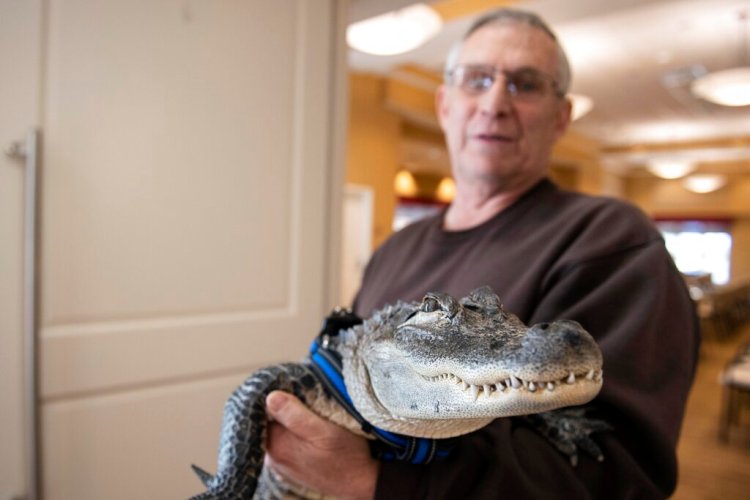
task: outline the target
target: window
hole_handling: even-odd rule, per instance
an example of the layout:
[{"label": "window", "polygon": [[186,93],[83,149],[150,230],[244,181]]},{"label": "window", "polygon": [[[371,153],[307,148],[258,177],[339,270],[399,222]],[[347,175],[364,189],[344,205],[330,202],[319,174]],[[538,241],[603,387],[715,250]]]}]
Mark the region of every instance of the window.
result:
[{"label": "window", "polygon": [[664,220],[656,222],[665,239],[666,245],[678,268],[683,274],[696,276],[709,275],[714,285],[722,285],[728,283],[730,276],[731,253],[732,239],[729,230],[730,225],[729,221],[712,220]]}]

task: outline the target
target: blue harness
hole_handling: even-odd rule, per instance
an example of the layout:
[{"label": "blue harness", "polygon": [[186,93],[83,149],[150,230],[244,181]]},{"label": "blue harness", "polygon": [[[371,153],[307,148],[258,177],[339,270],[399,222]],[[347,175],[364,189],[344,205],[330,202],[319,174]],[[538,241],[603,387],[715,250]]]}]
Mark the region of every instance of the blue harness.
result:
[{"label": "blue harness", "polygon": [[[437,457],[441,458],[447,456],[451,449],[450,440],[440,440],[424,438],[417,438],[394,433],[375,427],[364,419],[354,406],[346,388],[342,373],[342,362],[340,354],[328,347],[329,337],[337,335],[340,328],[347,328],[361,323],[361,319],[348,312],[343,313],[336,311],[325,320],[321,333],[312,343],[310,350],[310,358],[313,372],[329,394],[361,425],[363,431],[376,437],[378,439],[369,441],[374,457],[387,461],[403,461],[415,464],[427,464]],[[342,319],[342,314],[348,315],[346,319]]]}]

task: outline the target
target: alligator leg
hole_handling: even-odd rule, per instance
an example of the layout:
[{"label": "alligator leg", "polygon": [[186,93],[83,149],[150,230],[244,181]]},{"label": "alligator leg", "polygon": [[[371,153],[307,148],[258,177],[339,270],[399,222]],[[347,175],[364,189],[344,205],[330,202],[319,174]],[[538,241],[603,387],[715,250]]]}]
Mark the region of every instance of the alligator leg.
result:
[{"label": "alligator leg", "polygon": [[567,408],[536,414],[528,415],[523,418],[549,440],[559,451],[568,456],[572,465],[576,467],[578,460],[578,449],[582,450],[600,462],[604,460],[604,456],[600,448],[591,437],[591,433],[613,429],[610,425],[601,420],[585,417],[586,408],[577,408]]},{"label": "alligator leg", "polygon": [[192,466],[208,490],[204,493],[193,497],[189,500],[228,500],[251,499],[255,492],[263,465],[267,427],[267,417],[265,405],[266,395],[275,390],[283,390],[293,394],[305,402],[311,391],[320,391],[319,387],[314,376],[304,363],[288,363],[269,367],[256,372],[248,378],[234,391],[225,404],[220,440],[217,472],[213,476],[197,467]]}]

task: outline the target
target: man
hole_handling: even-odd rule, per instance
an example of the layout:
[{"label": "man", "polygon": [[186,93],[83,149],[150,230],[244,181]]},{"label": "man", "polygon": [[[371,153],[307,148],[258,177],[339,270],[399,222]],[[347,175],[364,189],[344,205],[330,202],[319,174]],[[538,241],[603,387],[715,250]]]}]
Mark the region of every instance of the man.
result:
[{"label": "man", "polygon": [[480,285],[491,284],[507,308],[529,324],[563,318],[578,320],[597,340],[604,354],[604,387],[593,403],[596,416],[610,423],[614,430],[594,435],[606,455],[603,464],[583,455],[575,468],[541,436],[519,419],[499,419],[476,433],[459,438],[450,457],[425,465],[373,461],[365,442],[316,417],[290,396],[274,392],[267,400],[270,413],[279,422],[270,428],[269,464],[285,476],[327,494],[351,498],[664,498],[676,488],[676,446],[685,402],[694,372],[698,345],[697,321],[687,291],[657,232],[645,216],[627,203],[561,191],[546,178],[552,147],[570,123],[570,102],[564,97],[569,84],[569,70],[564,53],[551,32],[538,17],[515,10],[500,10],[484,16],[474,25],[448,60],[445,83],[437,93],[438,117],[446,138],[457,188],[455,200],[442,215],[407,226],[379,248],[368,266],[355,308],[363,317],[390,301],[419,299],[427,291],[444,291],[460,297]]}]

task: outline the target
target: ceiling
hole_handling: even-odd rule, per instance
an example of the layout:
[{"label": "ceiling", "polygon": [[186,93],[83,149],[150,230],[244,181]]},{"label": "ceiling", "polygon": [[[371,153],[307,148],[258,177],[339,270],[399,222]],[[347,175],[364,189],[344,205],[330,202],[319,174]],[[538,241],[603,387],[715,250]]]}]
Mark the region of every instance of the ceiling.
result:
[{"label": "ceiling", "polygon": [[[690,81],[704,72],[750,64],[748,47],[742,48],[743,33],[750,32],[750,19],[740,20],[740,12],[746,12],[750,18],[750,0],[541,0],[519,1],[477,0],[445,0],[429,2],[443,17],[446,22],[440,34],[422,46],[408,53],[395,56],[372,56],[351,50],[349,56],[350,67],[354,70],[388,74],[404,64],[416,64],[440,74],[447,51],[482,10],[509,4],[541,14],[557,33],[571,61],[573,72],[572,92],[588,95],[594,100],[594,110],[573,124],[573,130],[599,141],[612,164],[643,160],[644,155],[669,155],[680,149],[682,155],[698,155],[701,162],[719,155],[725,160],[750,159],[750,106],[735,108],[718,106],[692,96],[689,90]],[[352,0],[351,20],[358,20],[414,3],[407,0]]]}]

